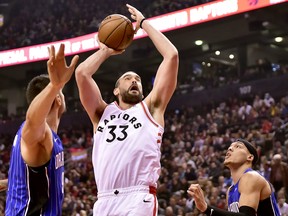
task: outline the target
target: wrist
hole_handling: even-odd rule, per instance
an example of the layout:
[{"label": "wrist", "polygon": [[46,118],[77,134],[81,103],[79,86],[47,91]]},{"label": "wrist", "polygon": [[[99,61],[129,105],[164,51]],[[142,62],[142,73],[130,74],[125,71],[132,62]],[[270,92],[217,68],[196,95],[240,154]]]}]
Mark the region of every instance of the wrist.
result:
[{"label": "wrist", "polygon": [[143,29],[142,24],[143,26],[143,23],[146,19],[144,16],[140,22],[140,25],[139,25],[141,29]]},{"label": "wrist", "polygon": [[212,214],[214,210],[208,205],[207,206],[206,210],[202,213],[204,213],[208,216],[212,216]]},{"label": "wrist", "polygon": [[106,46],[106,45],[103,47],[100,48],[102,49],[99,49],[97,53],[98,53],[98,55],[102,61],[104,61],[109,58],[109,57],[113,55],[114,50],[113,49]]},{"label": "wrist", "polygon": [[48,85],[52,91],[58,92],[60,90],[64,87],[64,84],[62,84],[58,83],[58,84],[53,82],[53,81],[50,80],[50,83]]}]

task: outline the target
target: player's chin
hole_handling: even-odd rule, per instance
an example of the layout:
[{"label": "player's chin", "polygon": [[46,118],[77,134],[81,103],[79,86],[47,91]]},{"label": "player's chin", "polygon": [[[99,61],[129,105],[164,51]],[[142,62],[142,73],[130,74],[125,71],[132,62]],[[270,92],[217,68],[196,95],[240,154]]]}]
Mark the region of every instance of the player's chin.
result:
[{"label": "player's chin", "polygon": [[126,98],[126,101],[125,102],[133,104],[139,103],[142,99],[142,96],[141,98],[139,94],[132,95],[134,94],[130,94],[130,97]]},{"label": "player's chin", "polygon": [[139,91],[133,90],[134,91],[129,91],[128,95],[129,93],[129,98],[131,98],[133,100],[137,100],[137,101],[142,99],[141,94]]},{"label": "player's chin", "polygon": [[225,166],[230,164],[230,163],[229,159],[225,159],[223,163]]}]

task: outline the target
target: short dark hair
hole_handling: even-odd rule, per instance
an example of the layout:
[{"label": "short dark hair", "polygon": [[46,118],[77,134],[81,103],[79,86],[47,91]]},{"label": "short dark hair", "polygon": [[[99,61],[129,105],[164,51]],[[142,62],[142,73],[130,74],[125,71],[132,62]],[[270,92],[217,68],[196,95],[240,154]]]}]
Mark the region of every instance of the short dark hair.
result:
[{"label": "short dark hair", "polygon": [[119,87],[120,79],[121,78],[118,78],[115,84],[115,88]]},{"label": "short dark hair", "polygon": [[28,84],[26,91],[26,95],[27,103],[30,105],[34,98],[49,84],[50,80],[48,75],[47,74],[43,74],[38,76],[37,76],[32,79]]}]

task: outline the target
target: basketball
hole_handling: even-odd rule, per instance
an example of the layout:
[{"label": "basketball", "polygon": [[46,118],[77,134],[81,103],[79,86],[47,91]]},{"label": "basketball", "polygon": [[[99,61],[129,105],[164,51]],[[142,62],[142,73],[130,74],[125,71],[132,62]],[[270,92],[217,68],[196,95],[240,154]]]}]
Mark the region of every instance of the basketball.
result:
[{"label": "basketball", "polygon": [[115,50],[122,50],[127,48],[131,43],[133,39],[134,35],[134,31],[132,23],[128,18],[122,15],[118,14],[113,14],[108,16],[100,23],[100,24],[98,32],[98,37],[100,42],[104,43],[106,46]]}]

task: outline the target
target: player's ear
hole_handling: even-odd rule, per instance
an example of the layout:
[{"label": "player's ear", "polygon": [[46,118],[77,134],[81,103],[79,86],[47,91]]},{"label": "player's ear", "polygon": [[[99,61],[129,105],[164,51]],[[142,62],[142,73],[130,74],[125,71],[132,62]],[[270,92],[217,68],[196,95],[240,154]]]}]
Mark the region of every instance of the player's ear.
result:
[{"label": "player's ear", "polygon": [[59,94],[57,94],[54,100],[51,108],[60,107],[62,103],[61,98]]},{"label": "player's ear", "polygon": [[114,88],[113,93],[116,97],[117,96],[119,95],[119,88]]},{"label": "player's ear", "polygon": [[249,161],[251,161],[252,162],[254,158],[254,157],[251,153],[248,157]]},{"label": "player's ear", "polygon": [[57,94],[55,100],[54,101],[54,105],[61,106],[62,102],[61,97],[59,94]]}]

